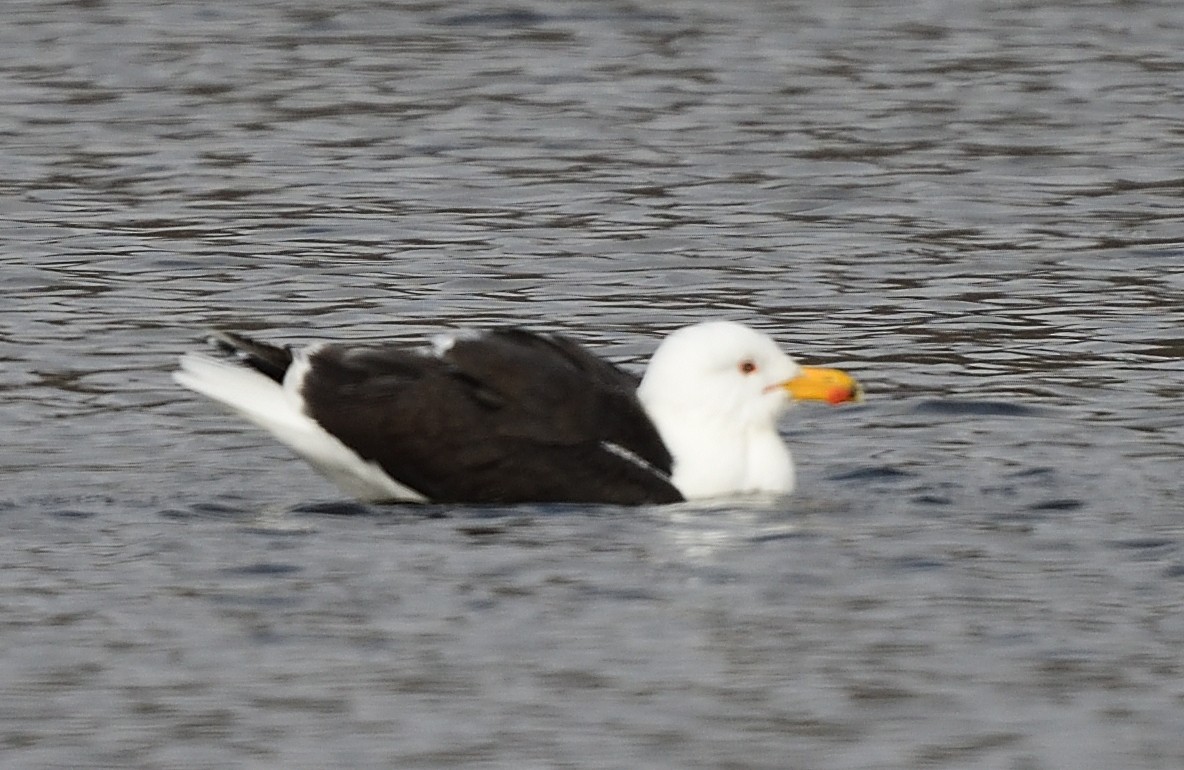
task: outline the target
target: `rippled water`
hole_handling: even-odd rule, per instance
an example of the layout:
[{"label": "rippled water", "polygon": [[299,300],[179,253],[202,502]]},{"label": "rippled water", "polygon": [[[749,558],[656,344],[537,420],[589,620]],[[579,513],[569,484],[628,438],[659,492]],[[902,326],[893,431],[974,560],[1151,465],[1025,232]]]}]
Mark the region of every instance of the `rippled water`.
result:
[{"label": "rippled water", "polygon": [[[1184,389],[1184,15],[1176,2],[825,2],[513,3],[9,1],[0,28],[0,201],[4,214],[0,316],[0,519],[4,540],[0,602],[0,750],[5,767],[166,767],[1177,768],[1184,766],[1184,424],[1179,405]],[[798,456],[800,492],[779,505],[652,508],[377,509],[353,506],[272,441],[172,386],[167,373],[210,325],[260,331],[275,339],[414,337],[444,325],[509,321],[569,332],[638,367],[668,329],[715,315],[748,319],[809,361],[843,366],[862,378],[870,400],[857,409],[800,409],[784,426]]]}]

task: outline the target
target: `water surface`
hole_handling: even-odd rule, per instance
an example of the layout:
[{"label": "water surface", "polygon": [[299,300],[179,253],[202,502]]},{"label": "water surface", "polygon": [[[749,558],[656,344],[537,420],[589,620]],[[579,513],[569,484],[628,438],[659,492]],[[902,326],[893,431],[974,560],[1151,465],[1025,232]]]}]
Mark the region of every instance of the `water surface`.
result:
[{"label": "water surface", "polygon": [[[8,2],[0,42],[4,302],[0,304],[0,519],[5,543],[0,598],[0,750],[6,767],[1177,768],[1184,765],[1184,562],[1180,470],[1184,452],[1184,247],[1183,18],[1175,2],[916,3],[895,9],[867,2],[608,3],[174,3]],[[665,332],[722,315],[761,326],[804,360],[851,369],[870,393],[860,408],[799,408],[783,426],[798,459],[799,493],[776,503],[642,508],[384,509],[352,505],[274,442],[172,385],[168,372],[209,326],[246,329],[289,343],[328,337],[413,339],[444,326],[511,322],[567,332],[638,368]]]}]

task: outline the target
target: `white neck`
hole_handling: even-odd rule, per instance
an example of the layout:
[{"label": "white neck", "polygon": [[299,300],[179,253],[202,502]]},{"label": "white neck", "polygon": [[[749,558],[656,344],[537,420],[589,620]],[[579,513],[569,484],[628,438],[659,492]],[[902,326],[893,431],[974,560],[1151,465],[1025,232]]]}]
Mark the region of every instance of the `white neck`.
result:
[{"label": "white neck", "polygon": [[785,494],[791,492],[794,485],[794,470],[790,454],[773,426],[756,427],[722,423],[686,410],[652,409],[646,404],[650,416],[674,459],[672,482],[687,499],[705,498],[756,493]]}]

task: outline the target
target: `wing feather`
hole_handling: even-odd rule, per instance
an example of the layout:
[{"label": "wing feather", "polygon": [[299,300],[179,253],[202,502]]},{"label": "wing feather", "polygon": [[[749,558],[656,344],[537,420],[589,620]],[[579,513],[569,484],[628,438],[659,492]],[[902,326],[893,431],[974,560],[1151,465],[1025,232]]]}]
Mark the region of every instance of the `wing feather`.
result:
[{"label": "wing feather", "polygon": [[[670,502],[683,499],[669,481],[671,457],[634,394],[638,378],[591,354],[568,338],[506,329],[460,337],[439,354],[393,345],[360,348],[326,344],[310,353],[300,390],[308,415],[365,459],[374,461],[395,479],[437,501],[471,502],[566,501],[623,503]],[[605,445],[623,448],[645,462],[639,463]]]}]

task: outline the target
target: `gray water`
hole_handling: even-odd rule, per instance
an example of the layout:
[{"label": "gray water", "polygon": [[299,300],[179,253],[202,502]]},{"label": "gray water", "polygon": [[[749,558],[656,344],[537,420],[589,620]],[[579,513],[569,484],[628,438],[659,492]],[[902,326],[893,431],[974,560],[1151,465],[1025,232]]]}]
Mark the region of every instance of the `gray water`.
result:
[{"label": "gray water", "polygon": [[[3,215],[0,321],[0,762],[6,768],[1166,768],[1184,768],[1184,332],[1184,11],[1176,1],[642,2],[200,2],[7,0],[0,25],[0,203]],[[759,325],[805,361],[849,368],[869,392],[862,407],[798,409],[783,425],[799,464],[799,492],[778,503],[641,508],[382,508],[355,506],[267,437],[172,385],[168,372],[211,326],[248,330],[276,340],[416,338],[445,326],[512,322],[569,333],[636,368],[669,329],[717,316]]]}]

